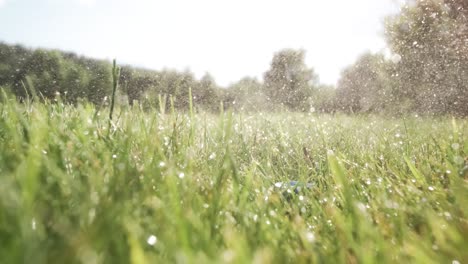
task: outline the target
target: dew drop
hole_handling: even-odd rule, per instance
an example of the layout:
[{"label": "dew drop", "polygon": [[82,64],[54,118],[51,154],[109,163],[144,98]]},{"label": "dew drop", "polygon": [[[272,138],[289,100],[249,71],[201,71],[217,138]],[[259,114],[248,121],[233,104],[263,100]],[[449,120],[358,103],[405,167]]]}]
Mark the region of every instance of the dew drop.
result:
[{"label": "dew drop", "polygon": [[209,157],[209,160],[212,160],[216,158],[216,153],[211,153]]},{"label": "dew drop", "polygon": [[153,235],[150,235],[147,240],[147,243],[152,246],[156,244],[157,242],[157,237]]},{"label": "dew drop", "polygon": [[458,143],[454,143],[451,145],[452,149],[457,150],[458,150],[460,146]]},{"label": "dew drop", "polygon": [[307,240],[311,243],[315,242],[316,238],[314,234],[311,232],[307,232],[305,235]]},{"label": "dew drop", "polygon": [[180,172],[178,176],[181,180],[182,179],[186,176],[185,175],[182,171],[181,174]]}]

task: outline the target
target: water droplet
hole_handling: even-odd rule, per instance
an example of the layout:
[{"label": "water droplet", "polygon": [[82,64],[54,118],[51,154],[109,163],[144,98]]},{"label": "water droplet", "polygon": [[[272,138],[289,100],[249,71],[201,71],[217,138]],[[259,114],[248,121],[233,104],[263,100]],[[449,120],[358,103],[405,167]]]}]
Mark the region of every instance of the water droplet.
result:
[{"label": "water droplet", "polygon": [[235,252],[231,250],[227,250],[225,251],[224,251],[222,255],[223,257],[224,262],[226,263],[230,263],[234,260],[235,256]]},{"label": "water droplet", "polygon": [[147,240],[147,243],[152,246],[156,244],[157,242],[157,237],[153,235],[150,235]]},{"label": "water droplet", "polygon": [[216,158],[216,153],[211,153],[209,157],[209,160],[212,160]]},{"label": "water droplet", "polygon": [[448,212],[444,212],[444,216],[445,216],[447,220],[452,220],[452,217],[450,213]]},{"label": "water droplet", "polygon": [[463,165],[464,161],[464,159],[460,156],[455,156],[453,159],[455,163],[459,165]]},{"label": "water droplet", "polygon": [[89,223],[93,222],[93,221],[95,218],[96,212],[94,208],[92,208],[88,213],[88,219]]},{"label": "water droplet", "polygon": [[362,203],[358,202],[356,205],[359,210],[363,213],[366,213],[366,206]]},{"label": "water droplet", "polygon": [[314,234],[311,232],[307,232],[305,235],[307,240],[311,243],[315,242],[316,238]]}]

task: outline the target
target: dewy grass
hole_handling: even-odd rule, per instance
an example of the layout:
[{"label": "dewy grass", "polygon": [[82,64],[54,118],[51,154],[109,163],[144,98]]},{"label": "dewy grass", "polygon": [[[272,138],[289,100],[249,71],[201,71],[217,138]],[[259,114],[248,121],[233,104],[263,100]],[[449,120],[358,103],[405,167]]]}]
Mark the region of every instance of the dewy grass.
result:
[{"label": "dewy grass", "polygon": [[[227,112],[217,116],[203,113],[186,114],[175,111],[170,114],[142,111],[137,107],[123,111],[113,133],[107,134],[107,115],[104,111],[96,115],[94,107],[85,103],[73,106],[33,102],[22,105],[4,95],[0,107],[0,263],[253,263],[468,263],[468,248],[467,121],[444,118],[408,118],[404,120],[375,117],[356,117],[301,114],[234,114]],[[288,182],[310,183],[309,188],[292,189]]]},{"label": "dewy grass", "polygon": [[112,90],[111,103],[110,107],[109,120],[112,121],[115,102],[116,92],[117,89],[120,76],[120,67],[117,66],[115,58],[113,61],[112,76]]}]

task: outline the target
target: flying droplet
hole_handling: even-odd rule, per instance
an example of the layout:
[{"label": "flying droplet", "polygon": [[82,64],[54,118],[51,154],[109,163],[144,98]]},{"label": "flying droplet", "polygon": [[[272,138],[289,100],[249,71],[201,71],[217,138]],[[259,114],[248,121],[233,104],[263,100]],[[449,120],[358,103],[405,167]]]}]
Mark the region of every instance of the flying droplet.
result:
[{"label": "flying droplet", "polygon": [[147,243],[152,246],[156,244],[157,242],[157,237],[153,235],[150,235],[147,240]]},{"label": "flying droplet", "polygon": [[212,160],[216,158],[216,153],[211,153],[209,157],[209,160]]},{"label": "flying droplet", "polygon": [[316,238],[314,234],[311,232],[307,232],[305,235],[307,240],[311,243],[315,242]]}]

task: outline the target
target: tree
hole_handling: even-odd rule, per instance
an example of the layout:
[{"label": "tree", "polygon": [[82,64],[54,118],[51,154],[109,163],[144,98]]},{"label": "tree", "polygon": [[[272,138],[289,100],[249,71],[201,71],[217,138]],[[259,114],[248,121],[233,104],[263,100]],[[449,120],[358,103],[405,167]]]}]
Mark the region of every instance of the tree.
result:
[{"label": "tree", "polygon": [[314,91],[313,93],[311,102],[312,102],[310,110],[311,112],[328,113],[332,113],[336,111],[336,94],[337,90],[334,86],[328,85],[319,85]]},{"label": "tree", "polygon": [[397,68],[400,84],[399,90],[401,94],[412,101],[412,109],[419,112],[440,114],[447,113],[468,115],[468,46],[466,42],[468,38],[468,3],[464,0],[417,0],[413,4],[405,6],[401,13],[389,19],[386,28],[386,36],[391,49],[395,54],[401,58]]},{"label": "tree", "polygon": [[291,110],[298,110],[302,111],[309,110],[310,105],[309,104],[312,91],[317,82],[317,78],[312,69],[308,69],[304,62],[305,58],[305,50],[298,50],[286,49],[275,53],[271,63],[270,69],[264,74],[264,83],[265,93],[267,97],[275,107],[279,104]]},{"label": "tree", "polygon": [[338,83],[337,92],[337,101],[338,105],[342,110],[352,112],[382,112],[389,107],[395,102],[394,97],[394,93],[392,89],[391,72],[392,67],[390,62],[386,61],[382,54],[375,54],[366,53],[358,58],[355,63],[344,70]]},{"label": "tree", "polygon": [[31,52],[23,47],[18,45],[12,46],[5,44],[0,42],[0,86],[15,86],[15,78],[17,74],[23,66],[25,59],[31,55]]},{"label": "tree", "polygon": [[[65,73],[64,68],[64,62],[63,58],[59,52],[39,49],[33,52],[24,62],[23,67],[16,72],[15,79],[15,84],[25,83],[27,77],[29,80],[28,85],[33,86],[27,88],[33,89],[42,96],[50,99],[54,98],[57,94],[61,94],[65,91],[64,86]],[[19,92],[23,88],[18,85],[17,89]]]},{"label": "tree", "polygon": [[230,86],[228,90],[232,98],[231,106],[233,109],[247,111],[257,111],[265,109],[267,102],[265,94],[263,92],[263,86],[256,78],[246,77]]},{"label": "tree", "polygon": [[219,109],[219,101],[220,103],[219,96],[217,91],[218,89],[216,83],[214,79],[210,74],[206,73],[200,80],[199,84],[192,87],[192,91],[193,101],[195,104],[195,106],[200,106],[206,110],[215,111]]}]

